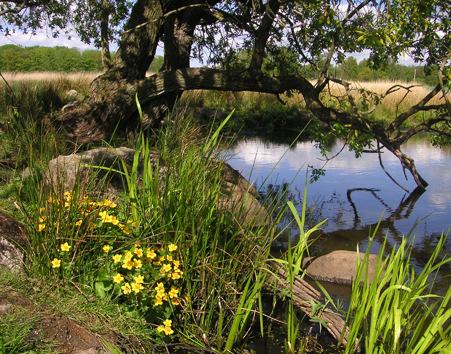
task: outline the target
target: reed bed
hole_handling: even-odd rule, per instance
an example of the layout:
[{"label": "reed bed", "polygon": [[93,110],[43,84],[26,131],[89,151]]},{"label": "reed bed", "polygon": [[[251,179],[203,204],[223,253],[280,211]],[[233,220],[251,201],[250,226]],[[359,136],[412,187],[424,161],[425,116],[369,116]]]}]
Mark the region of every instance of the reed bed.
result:
[{"label": "reed bed", "polygon": [[73,72],[69,73],[59,72],[4,72],[2,74],[6,81],[10,82],[33,81],[53,81],[64,80],[81,81],[85,81],[88,83],[95,79],[95,78],[101,74],[100,72]]}]

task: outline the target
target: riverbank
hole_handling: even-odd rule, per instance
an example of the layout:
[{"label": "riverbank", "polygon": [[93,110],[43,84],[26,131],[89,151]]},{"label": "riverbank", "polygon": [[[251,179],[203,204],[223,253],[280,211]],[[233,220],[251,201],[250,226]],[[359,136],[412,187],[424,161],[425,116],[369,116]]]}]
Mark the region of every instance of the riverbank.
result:
[{"label": "riverbank", "polygon": [[[6,272],[0,276],[0,284],[9,284],[7,294],[0,294],[5,301],[6,315],[0,314],[0,349],[5,351],[61,349],[58,337],[41,330],[39,339],[34,334],[47,322],[39,320],[50,312],[50,322],[60,317],[71,328],[85,328],[79,331],[102,339],[98,344],[114,352],[229,352],[250,350],[255,340],[272,341],[274,327],[279,325],[283,338],[277,340],[281,352],[356,351],[360,345],[366,352],[376,347],[387,352],[419,348],[416,353],[426,352],[448,346],[450,329],[443,329],[450,315],[445,311],[451,292],[442,297],[430,298],[430,277],[437,267],[451,262],[440,258],[445,238],[440,241],[421,273],[416,273],[409,261],[410,248],[405,241],[396,246],[389,257],[382,250],[374,281],[353,282],[350,308],[346,313],[325,294],[321,300],[302,302],[295,295],[304,274],[302,261],[309,248],[310,237],[318,226],[306,226],[306,203],[299,213],[291,203],[274,205],[282,212],[290,212],[302,238],[275,261],[270,254],[271,246],[280,238],[280,230],[267,221],[256,224],[242,222],[239,213],[249,207],[250,197],[238,198],[237,203],[226,209],[221,199],[230,192],[231,183],[217,161],[222,130],[213,130],[206,136],[196,123],[179,113],[172,116],[156,138],[148,139],[141,136],[101,143],[96,148],[116,147],[129,157],[97,160],[83,165],[93,173],[87,175],[76,169],[49,173],[49,162],[62,155],[57,161],[74,161],[94,146],[74,146],[48,124],[49,113],[71,100],[69,81],[63,80],[56,87],[53,83],[20,84],[12,97],[2,94],[0,161],[0,204],[10,217],[21,222],[18,227],[26,235],[17,248],[25,257],[15,257],[22,269],[23,275]],[[325,328],[337,330],[323,315],[338,314],[349,330],[347,344],[333,339],[330,348],[323,348],[315,337],[299,330],[301,323],[312,323],[319,336],[327,336]],[[33,284],[34,288],[20,305],[10,293],[24,294],[24,284]],[[83,310],[79,317],[67,318],[73,308],[68,304],[78,304]],[[284,303],[284,314],[274,317],[274,304]],[[268,290],[267,283],[274,283],[274,278],[285,286]],[[268,264],[278,264],[279,273],[268,272]],[[16,319],[26,317],[26,326],[18,328]],[[397,291],[381,292],[389,283]],[[248,185],[233,172],[239,186]],[[247,186],[246,191],[255,198],[257,193]],[[38,307],[26,306],[30,302],[37,302]],[[9,230],[3,237],[8,241],[11,235]],[[272,301],[262,302],[266,295]],[[308,311],[298,311],[303,305]]]}]

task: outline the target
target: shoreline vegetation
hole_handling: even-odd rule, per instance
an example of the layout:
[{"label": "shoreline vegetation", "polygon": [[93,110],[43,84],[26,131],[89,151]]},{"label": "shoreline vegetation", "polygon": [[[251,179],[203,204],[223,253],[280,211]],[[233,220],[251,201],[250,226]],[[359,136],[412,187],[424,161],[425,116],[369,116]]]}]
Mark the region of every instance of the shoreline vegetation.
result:
[{"label": "shoreline vegetation", "polygon": [[[305,107],[303,100],[287,95],[277,96],[263,93],[245,92],[227,92],[194,90],[185,92],[180,99],[180,106],[188,106],[193,109],[194,115],[203,124],[210,125],[213,117],[217,123],[226,117],[230,111],[235,110],[234,117],[225,129],[232,133],[257,130],[270,133],[275,129],[287,131],[298,131],[306,125],[311,118]],[[68,73],[54,72],[2,72],[3,78],[0,85],[0,100],[3,104],[2,115],[8,106],[7,98],[10,87],[17,92],[20,98],[26,90],[51,91],[55,97],[55,108],[61,108],[64,104],[83,99],[89,92],[90,83],[102,72],[72,72]],[[428,87],[419,82],[409,82],[382,80],[375,81],[351,81],[352,94],[355,99],[359,99],[362,94],[373,92],[378,95],[386,93],[392,87],[409,87],[408,95],[404,88],[384,97],[380,103],[374,104],[374,109],[369,115],[376,120],[389,120],[418,102],[428,93]],[[340,104],[340,97],[344,97],[346,93],[342,86],[332,83],[328,90],[323,91],[329,105],[337,108]],[[422,112],[415,115],[415,119],[408,120],[407,128],[429,117],[427,112]],[[429,102],[433,105],[441,103],[443,99],[439,93]],[[70,96],[65,95],[71,90],[75,90],[78,95]],[[313,135],[308,130],[306,135]],[[5,85],[5,79],[9,86]]]},{"label": "shoreline vegetation", "polygon": [[[442,297],[432,293],[434,274],[442,266],[451,263],[451,258],[443,256],[446,239],[444,234],[421,272],[416,272],[409,260],[412,245],[405,240],[389,253],[379,252],[375,279],[370,283],[366,277],[366,262],[362,262],[353,285],[349,309],[343,309],[325,293],[325,301],[308,305],[315,309],[308,317],[297,311],[295,294],[296,278],[305,276],[301,266],[311,241],[310,236],[319,225],[309,229],[305,226],[306,204],[299,215],[292,204],[273,206],[282,213],[290,210],[300,233],[299,241],[288,246],[287,253],[276,259],[270,255],[271,245],[282,233],[274,224],[254,227],[240,223],[234,213],[220,208],[217,203],[224,194],[222,171],[214,161],[228,125],[249,122],[255,124],[272,112],[272,119],[284,119],[289,123],[286,113],[303,106],[298,102],[279,103],[275,97],[267,95],[193,92],[183,96],[184,104],[226,110],[236,108],[233,118],[218,119],[218,128],[211,128],[208,134],[189,118],[189,112],[174,112],[155,139],[132,135],[125,140],[112,140],[102,146],[128,146],[136,151],[130,162],[120,161],[113,167],[91,166],[97,179],[76,178],[72,190],[63,189],[63,183],[50,184],[46,178],[48,162],[53,158],[92,147],[75,146],[49,125],[50,113],[75,99],[67,93],[73,88],[81,97],[89,91],[89,79],[74,76],[74,81],[59,78],[34,82],[16,81],[11,83],[13,94],[2,84],[0,96],[0,207],[23,223],[29,241],[21,248],[25,254],[24,275],[15,275],[0,268],[0,290],[29,300],[14,302],[7,316],[0,315],[0,352],[17,353],[28,351],[65,350],[45,337],[31,336],[43,328],[47,314],[70,316],[76,304],[84,310],[73,319],[102,338],[102,345],[114,352],[236,352],[253,350],[252,341],[261,338],[265,341],[279,341],[286,352],[395,352],[416,353],[445,352],[450,344],[451,288]],[[301,324],[308,324],[327,337],[321,315],[328,311],[339,313],[347,326],[347,343],[341,344],[329,338],[329,344],[323,344]],[[282,297],[264,287],[266,280],[277,275],[269,271],[268,262],[278,263],[285,275],[286,289]],[[108,178],[118,174],[122,190],[112,195],[108,186]],[[34,290],[27,293],[25,284],[32,282]],[[280,317],[275,315],[277,306],[284,308]],[[30,172],[26,179],[21,173],[27,166]],[[158,151],[158,158],[154,159],[153,150]]]}]

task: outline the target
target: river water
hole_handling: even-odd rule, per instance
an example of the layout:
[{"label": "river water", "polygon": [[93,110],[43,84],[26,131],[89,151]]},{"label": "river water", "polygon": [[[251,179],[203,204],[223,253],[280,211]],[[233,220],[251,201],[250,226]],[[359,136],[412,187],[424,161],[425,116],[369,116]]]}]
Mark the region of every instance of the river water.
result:
[{"label": "river water", "polygon": [[[361,251],[367,248],[370,233],[381,220],[380,228],[371,249],[371,253],[376,253],[386,238],[388,251],[400,241],[404,234],[413,241],[412,262],[419,271],[426,262],[442,232],[448,232],[451,228],[451,148],[440,149],[432,146],[427,140],[419,138],[411,141],[403,147],[403,151],[415,160],[418,170],[430,185],[424,193],[410,193],[415,190],[416,185],[410,175],[405,178],[398,159],[389,152],[382,153],[383,163],[387,171],[409,191],[408,193],[394,184],[380,167],[377,154],[365,154],[359,158],[345,148],[340,154],[325,165],[325,174],[312,184],[306,176],[307,167],[322,168],[325,161],[315,143],[308,141],[300,141],[290,146],[289,142],[276,142],[255,136],[240,138],[226,153],[229,164],[255,185],[262,195],[284,195],[286,199],[292,199],[300,209],[303,191],[307,181],[309,219],[311,224],[327,219],[321,235],[314,243],[311,250],[314,255],[324,254],[337,249],[355,250],[358,245]],[[450,286],[449,269],[442,269],[437,286],[442,290]],[[337,140],[330,150],[329,156],[336,154],[343,147],[343,142]],[[451,250],[451,237],[449,237],[444,251],[449,254]],[[282,248],[286,247],[287,239],[282,238],[278,245]],[[292,228],[289,238],[296,238],[296,229]],[[282,220],[282,226],[289,223],[288,216]]]}]

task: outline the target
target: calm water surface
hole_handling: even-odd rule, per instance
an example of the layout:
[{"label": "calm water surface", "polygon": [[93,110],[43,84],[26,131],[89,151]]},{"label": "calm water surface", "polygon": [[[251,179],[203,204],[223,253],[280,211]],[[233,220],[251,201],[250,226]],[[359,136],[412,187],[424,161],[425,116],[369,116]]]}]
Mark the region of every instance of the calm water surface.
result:
[{"label": "calm water surface", "polygon": [[[326,173],[317,182],[309,183],[307,202],[311,211],[313,222],[328,219],[327,224],[323,228],[323,234],[315,243],[312,249],[313,253],[319,255],[338,249],[355,250],[358,244],[361,250],[367,247],[370,230],[381,220],[381,227],[371,251],[375,254],[386,237],[389,249],[398,243],[403,235],[409,235],[415,245],[412,257],[413,263],[419,270],[428,258],[441,233],[451,229],[451,149],[439,149],[432,146],[427,140],[417,139],[404,146],[402,150],[415,160],[418,170],[430,184],[425,193],[407,193],[393,183],[385,174],[379,165],[377,154],[365,154],[356,160],[354,153],[346,150],[325,165]],[[262,194],[286,192],[288,198],[300,203],[306,180],[307,165],[318,169],[324,165],[324,159],[313,142],[299,142],[290,148],[288,143],[273,142],[257,137],[248,137],[240,140],[226,152],[230,165],[241,172],[244,177],[253,182]],[[385,169],[411,192],[417,187],[410,175],[405,179],[399,160],[388,152],[384,152],[382,156]],[[449,273],[451,269],[443,269],[439,280],[441,289],[450,285]],[[342,148],[343,142],[337,141],[328,155],[332,156]],[[447,242],[445,250],[448,254],[451,250],[451,236]],[[291,237],[297,237],[294,229]],[[282,239],[280,247],[284,247]]]}]

